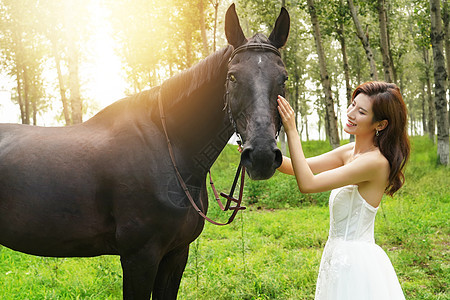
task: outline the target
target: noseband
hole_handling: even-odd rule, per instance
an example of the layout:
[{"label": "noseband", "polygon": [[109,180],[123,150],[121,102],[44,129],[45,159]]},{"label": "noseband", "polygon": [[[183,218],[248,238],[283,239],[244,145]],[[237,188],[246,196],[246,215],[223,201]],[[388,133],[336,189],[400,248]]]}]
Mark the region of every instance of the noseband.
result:
[{"label": "noseband", "polygon": [[[275,54],[281,58],[281,54],[279,50],[271,44],[261,43],[257,43],[255,44],[248,44],[237,47],[232,53],[229,60],[228,65],[229,66],[231,62],[238,53],[249,51],[258,51],[265,52],[269,51]],[[232,114],[231,108],[231,104],[229,98],[229,88],[228,90],[230,78],[227,76],[225,85],[224,104],[224,111],[226,108],[229,119],[233,127],[235,132],[239,139],[239,143],[243,145],[243,141],[241,135],[238,131],[237,124]],[[275,138],[276,139],[278,138],[281,127],[281,118],[279,118],[279,122]]]}]

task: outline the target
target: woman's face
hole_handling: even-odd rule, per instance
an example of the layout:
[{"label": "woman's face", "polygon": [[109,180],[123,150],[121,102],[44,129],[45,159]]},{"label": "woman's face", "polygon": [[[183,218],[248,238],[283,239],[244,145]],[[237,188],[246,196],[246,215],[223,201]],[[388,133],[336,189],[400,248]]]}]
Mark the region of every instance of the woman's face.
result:
[{"label": "woman's face", "polygon": [[373,120],[372,101],[367,95],[360,93],[355,97],[350,105],[347,110],[347,121],[344,127],[344,131],[349,134],[358,135],[371,135],[375,134],[376,124]]}]

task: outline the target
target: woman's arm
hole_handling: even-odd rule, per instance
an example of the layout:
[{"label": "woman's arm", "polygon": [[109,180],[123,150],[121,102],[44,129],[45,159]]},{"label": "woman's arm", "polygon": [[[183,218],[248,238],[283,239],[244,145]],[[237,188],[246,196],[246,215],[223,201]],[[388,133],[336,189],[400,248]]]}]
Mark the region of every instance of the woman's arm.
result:
[{"label": "woman's arm", "polygon": [[[345,154],[348,153],[348,150],[353,147],[353,143],[344,145],[326,153],[317,156],[306,158],[306,160],[311,170],[315,174],[320,173],[329,170],[334,169],[343,165],[345,160]],[[295,175],[294,170],[292,164],[291,158],[283,156],[283,160],[281,166],[277,169],[281,172],[290,175]]]},{"label": "woman's arm", "polygon": [[287,134],[289,147],[291,156],[291,162],[296,178],[299,189],[303,193],[312,193],[325,191],[346,185],[355,184],[372,180],[380,171],[380,161],[376,155],[368,154],[345,165],[341,165],[335,168],[322,172],[315,176],[305,157],[302,149],[301,142],[296,129],[295,122],[295,116],[294,112],[287,101],[283,98],[279,96],[278,101],[279,104],[278,108]]}]

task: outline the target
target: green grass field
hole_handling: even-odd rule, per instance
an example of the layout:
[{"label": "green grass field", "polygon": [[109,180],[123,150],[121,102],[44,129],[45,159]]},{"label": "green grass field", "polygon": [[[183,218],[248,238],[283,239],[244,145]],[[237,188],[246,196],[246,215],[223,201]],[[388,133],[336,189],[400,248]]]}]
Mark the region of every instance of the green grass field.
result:
[{"label": "green grass field", "polygon": [[[248,207],[230,226],[222,227],[207,224],[203,233],[191,246],[190,257],[180,286],[179,299],[313,299],[316,279],[322,251],[327,238],[329,217],[327,202],[329,193],[303,195],[298,192],[294,177],[277,173],[273,178],[267,181],[246,183],[244,201]],[[387,253],[393,263],[407,299],[450,299],[449,287],[450,279],[449,265],[450,227],[450,169],[437,166],[436,148],[424,137],[412,138],[412,156],[406,172],[407,183],[393,198],[385,197],[378,212],[375,229],[375,240]],[[0,246],[0,299],[121,299],[121,269],[118,257],[110,256],[91,258],[70,258],[62,259],[28,256]],[[228,190],[234,175],[238,154],[235,146],[227,146],[212,170],[216,185],[220,190]],[[321,153],[330,149],[326,142],[313,141],[303,144],[307,156]],[[209,216],[224,220],[228,217],[220,212],[211,197]]]}]

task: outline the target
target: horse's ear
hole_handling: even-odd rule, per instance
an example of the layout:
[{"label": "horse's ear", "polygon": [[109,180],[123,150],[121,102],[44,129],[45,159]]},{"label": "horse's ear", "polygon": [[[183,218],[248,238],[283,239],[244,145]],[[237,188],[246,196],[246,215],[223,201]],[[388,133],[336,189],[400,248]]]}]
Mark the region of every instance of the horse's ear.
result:
[{"label": "horse's ear", "polygon": [[233,3],[228,9],[226,13],[225,20],[225,33],[228,43],[231,45],[235,48],[243,44],[247,41],[244,35],[241,27],[239,21],[238,17],[235,10],[235,4]]},{"label": "horse's ear", "polygon": [[279,49],[285,45],[289,34],[290,24],[290,18],[289,14],[283,6],[279,15],[275,23],[274,29],[273,30],[269,37],[269,39],[274,46]]}]

